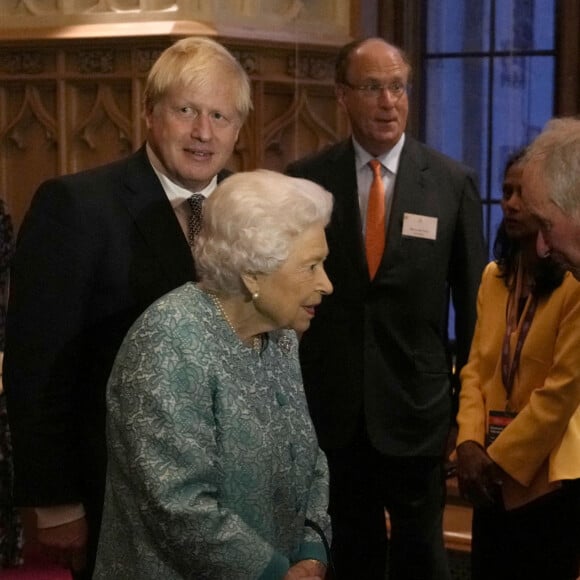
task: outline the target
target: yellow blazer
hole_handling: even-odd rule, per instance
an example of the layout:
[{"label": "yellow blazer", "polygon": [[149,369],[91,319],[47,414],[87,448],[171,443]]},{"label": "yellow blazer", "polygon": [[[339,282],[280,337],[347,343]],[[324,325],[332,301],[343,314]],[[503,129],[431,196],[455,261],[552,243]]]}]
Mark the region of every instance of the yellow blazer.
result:
[{"label": "yellow blazer", "polygon": [[[508,293],[496,264],[492,262],[485,268],[478,295],[478,318],[468,363],[461,372],[458,445],[467,440],[473,440],[484,446],[489,411],[510,409],[518,412],[517,416],[487,449],[489,456],[510,476],[503,484],[504,503],[508,509],[522,505],[557,487],[562,480],[580,478],[580,284],[567,272],[562,284],[546,299],[540,301],[522,349],[520,361],[509,402],[503,385],[501,371],[501,353],[506,324],[506,310]],[[511,353],[514,349],[521,326],[521,322],[512,338]]]}]

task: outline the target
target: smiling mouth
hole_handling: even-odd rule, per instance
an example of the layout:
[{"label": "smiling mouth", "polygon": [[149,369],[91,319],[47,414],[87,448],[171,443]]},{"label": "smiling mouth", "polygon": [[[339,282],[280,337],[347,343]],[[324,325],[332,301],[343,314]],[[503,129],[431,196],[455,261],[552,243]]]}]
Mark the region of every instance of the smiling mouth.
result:
[{"label": "smiling mouth", "polygon": [[188,154],[201,159],[208,159],[213,155],[211,152],[207,151],[203,151],[192,149],[184,149],[184,151]]}]

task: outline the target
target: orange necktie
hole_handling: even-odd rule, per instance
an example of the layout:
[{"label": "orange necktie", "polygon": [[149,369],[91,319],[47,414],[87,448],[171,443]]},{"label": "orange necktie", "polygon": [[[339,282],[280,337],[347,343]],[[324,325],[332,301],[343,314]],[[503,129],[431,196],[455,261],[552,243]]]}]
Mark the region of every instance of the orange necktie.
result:
[{"label": "orange necktie", "polygon": [[381,174],[381,165],[378,160],[374,159],[369,162],[374,174],[369,194],[366,223],[366,254],[370,277],[373,279],[379,266],[384,251],[385,243],[385,192]]}]

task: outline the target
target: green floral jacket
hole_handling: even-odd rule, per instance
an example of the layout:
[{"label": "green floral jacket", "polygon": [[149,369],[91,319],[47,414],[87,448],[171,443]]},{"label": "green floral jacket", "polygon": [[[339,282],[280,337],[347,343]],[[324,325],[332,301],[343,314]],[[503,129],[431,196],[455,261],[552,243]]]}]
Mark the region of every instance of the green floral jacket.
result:
[{"label": "green floral jacket", "polygon": [[157,300],[132,326],[119,352],[108,386],[108,434],[109,460],[105,507],[94,579],[241,579],[281,579],[293,563],[306,557],[327,561],[320,537],[304,523],[308,517],[329,534],[329,518],[327,514],[328,476],[325,456],[318,447],[302,387],[295,332],[274,331],[260,353],[242,344],[217,310],[209,296],[189,283]]}]

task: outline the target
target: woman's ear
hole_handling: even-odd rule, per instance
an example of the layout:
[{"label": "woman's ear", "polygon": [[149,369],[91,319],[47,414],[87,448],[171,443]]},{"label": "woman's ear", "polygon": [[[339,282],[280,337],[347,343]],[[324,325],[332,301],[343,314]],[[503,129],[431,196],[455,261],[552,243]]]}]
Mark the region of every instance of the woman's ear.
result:
[{"label": "woman's ear", "polygon": [[251,296],[259,292],[258,276],[256,274],[248,273],[242,273],[241,276],[242,281],[248,292],[250,296]]}]

